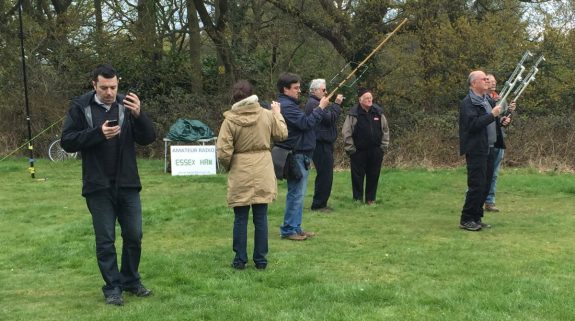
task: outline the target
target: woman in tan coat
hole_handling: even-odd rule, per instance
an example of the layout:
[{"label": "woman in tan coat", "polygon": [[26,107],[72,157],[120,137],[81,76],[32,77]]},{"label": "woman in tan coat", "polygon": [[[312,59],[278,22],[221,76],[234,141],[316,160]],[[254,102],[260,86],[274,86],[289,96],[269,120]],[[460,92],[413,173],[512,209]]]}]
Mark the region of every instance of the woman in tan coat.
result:
[{"label": "woman in tan coat", "polygon": [[260,106],[257,95],[252,95],[252,87],[249,82],[243,80],[233,85],[233,99],[234,103],[230,111],[224,113],[225,119],[221,126],[216,146],[218,160],[223,167],[228,170],[228,187],[227,198],[228,206],[233,207],[235,215],[233,234],[233,249],[236,254],[231,266],[237,269],[244,269],[247,262],[247,224],[250,206],[252,207],[253,221],[255,227],[253,260],[257,269],[265,269],[267,265],[266,257],[268,250],[267,204],[275,200],[277,196],[277,184],[270,150],[272,141],[281,141],[286,139],[288,135],[287,127],[284,119],[280,112],[280,105],[276,102],[271,103],[271,110],[264,109]]}]

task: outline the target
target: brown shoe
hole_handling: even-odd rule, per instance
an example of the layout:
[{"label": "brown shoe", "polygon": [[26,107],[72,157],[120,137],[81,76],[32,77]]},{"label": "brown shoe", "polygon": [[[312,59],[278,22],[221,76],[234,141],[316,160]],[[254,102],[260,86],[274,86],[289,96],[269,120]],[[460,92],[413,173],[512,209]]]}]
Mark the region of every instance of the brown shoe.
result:
[{"label": "brown shoe", "polygon": [[307,239],[307,236],[303,235],[300,235],[296,233],[289,235],[280,237],[283,239],[297,241],[303,241]]},{"label": "brown shoe", "polygon": [[303,236],[307,237],[305,238],[310,238],[315,236],[316,234],[314,232],[304,231],[302,229],[302,231],[298,233],[298,235]]},{"label": "brown shoe", "polygon": [[492,212],[497,212],[501,211],[494,205],[496,204],[493,204],[485,203],[485,211]]}]

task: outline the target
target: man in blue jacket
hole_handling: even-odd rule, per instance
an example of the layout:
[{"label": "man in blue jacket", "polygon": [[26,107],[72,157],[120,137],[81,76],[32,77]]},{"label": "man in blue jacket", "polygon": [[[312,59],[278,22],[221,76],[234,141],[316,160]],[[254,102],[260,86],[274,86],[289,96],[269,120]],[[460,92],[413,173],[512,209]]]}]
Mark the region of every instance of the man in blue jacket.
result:
[{"label": "man in blue jacket", "polygon": [[[315,128],[316,140],[316,145],[313,154],[313,161],[317,174],[315,181],[315,186],[313,200],[311,206],[312,211],[330,212],[332,209],[327,204],[330,196],[333,182],[333,177],[334,157],[333,153],[334,149],[334,143],[337,137],[337,120],[341,113],[341,109],[340,105],[343,100],[343,95],[338,94],[333,105],[326,108],[322,119],[319,125]],[[327,95],[326,84],[325,79],[315,79],[310,82],[309,98],[304,108],[306,114],[310,114],[314,109],[318,107],[321,99]]]},{"label": "man in blue jacket", "polygon": [[459,228],[471,231],[478,231],[491,225],[482,221],[483,213],[483,205],[487,197],[493,173],[493,167],[496,147],[500,148],[502,143],[498,138],[499,125],[508,125],[510,120],[507,116],[498,120],[501,110],[501,106],[494,106],[494,101],[488,98],[490,80],[483,71],[478,70],[470,73],[468,80],[470,91],[460,104],[459,125],[460,147],[460,154],[466,156],[468,190],[461,214]]},{"label": "man in blue jacket", "polygon": [[[92,75],[92,83],[94,90],[72,100],[65,122],[61,138],[61,146],[68,152],[81,152],[83,185],[82,192],[92,217],[96,240],[96,252],[99,268],[105,284],[102,288],[107,304],[123,305],[122,291],[126,291],[141,297],[149,296],[152,292],[142,285],[138,271],[141,253],[142,225],[142,216],[139,192],[141,188],[136,161],[135,143],[146,145],[152,143],[156,138],[152,122],[141,109],[140,100],[136,94],[118,95],[118,79],[115,69],[110,65],[105,64],[97,66]],[[118,269],[115,241],[115,221],[119,221],[123,241],[121,270]]]},{"label": "man in blue jacket", "polygon": [[284,141],[275,145],[293,151],[293,159],[301,174],[299,178],[287,176],[288,191],[286,197],[286,204],[283,224],[280,228],[281,237],[285,239],[299,241],[315,236],[313,232],[305,231],[301,228],[302,221],[304,201],[312,155],[315,147],[316,139],[314,128],[321,122],[325,113],[324,109],[328,106],[329,100],[324,96],[320,101],[318,107],[306,115],[299,105],[299,97],[301,90],[301,82],[299,76],[291,73],[282,73],[278,79],[277,88],[279,93],[278,100],[281,106],[281,112],[286,122],[288,129],[288,138]]}]

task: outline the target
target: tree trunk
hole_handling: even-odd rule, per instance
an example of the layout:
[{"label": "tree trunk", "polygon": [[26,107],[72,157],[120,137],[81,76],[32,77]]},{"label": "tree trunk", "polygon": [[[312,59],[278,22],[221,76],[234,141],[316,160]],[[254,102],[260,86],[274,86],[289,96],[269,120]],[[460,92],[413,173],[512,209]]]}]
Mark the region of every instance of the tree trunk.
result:
[{"label": "tree trunk", "polygon": [[199,21],[195,4],[193,0],[186,0],[187,5],[188,17],[189,43],[189,54],[191,65],[191,80],[190,87],[192,92],[202,94],[203,90],[202,64],[201,57],[201,42]]},{"label": "tree trunk", "polygon": [[154,65],[161,59],[161,46],[159,46],[156,31],[156,23],[157,21],[156,14],[155,0],[138,0],[137,10],[138,12],[138,19],[136,23],[136,29],[135,33],[137,37],[137,41],[141,45],[140,49],[144,57]]},{"label": "tree trunk", "polygon": [[217,51],[219,64],[218,71],[223,77],[222,82],[220,82],[222,89],[228,89],[235,80],[235,66],[231,48],[226,39],[226,25],[225,21],[227,18],[228,8],[227,0],[216,0],[214,4],[216,13],[214,19],[211,18],[203,1],[201,0],[193,0],[205,30],[212,41],[213,41]]},{"label": "tree trunk", "polygon": [[94,0],[95,18],[96,23],[95,28],[95,37],[96,51],[101,54],[100,49],[101,47],[102,49],[103,28],[102,6],[102,1],[100,0]]}]

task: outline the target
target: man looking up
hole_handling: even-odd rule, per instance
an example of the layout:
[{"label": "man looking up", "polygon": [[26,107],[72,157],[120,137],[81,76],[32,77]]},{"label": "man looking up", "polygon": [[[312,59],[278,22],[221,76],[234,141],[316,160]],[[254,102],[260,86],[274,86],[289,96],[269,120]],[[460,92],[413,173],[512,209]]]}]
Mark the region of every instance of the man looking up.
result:
[{"label": "man looking up", "polygon": [[[315,186],[313,200],[311,206],[312,211],[330,212],[331,208],[327,204],[330,196],[333,182],[333,176],[334,158],[333,154],[334,148],[334,143],[337,137],[337,120],[341,113],[341,104],[343,100],[343,95],[338,94],[334,103],[325,109],[325,113],[319,125],[315,128],[316,142],[315,148],[313,154],[313,161],[317,174],[315,181]],[[311,81],[309,91],[310,95],[304,109],[306,114],[310,114],[314,109],[318,107],[321,99],[327,95],[326,83],[325,79],[315,79]]]},{"label": "man looking up", "polygon": [[290,73],[282,73],[277,82],[277,88],[279,93],[278,100],[281,106],[281,113],[285,119],[288,130],[288,138],[284,141],[276,144],[276,146],[293,151],[293,158],[297,171],[301,173],[301,177],[295,177],[288,175],[287,179],[288,189],[286,197],[286,204],[283,224],[280,228],[281,237],[288,240],[301,241],[316,235],[312,232],[306,231],[301,228],[303,212],[304,200],[311,161],[316,141],[314,129],[321,121],[325,114],[324,110],[329,104],[327,97],[321,98],[318,107],[306,115],[299,106],[299,97],[301,90],[301,82],[298,75]]},{"label": "man looking up", "polygon": [[[496,207],[495,202],[495,197],[497,180],[500,167],[502,161],[504,156],[506,147],[504,141],[505,133],[502,127],[497,132],[497,140],[502,142],[497,146],[501,147],[495,147],[494,168],[493,175],[490,182],[490,186],[488,194],[485,203],[484,210],[490,212],[499,212],[499,208]],[[490,82],[488,95],[496,104],[500,99],[500,95],[496,92],[496,88],[497,82],[495,76],[492,74],[486,74]],[[516,106],[514,102],[510,104],[509,108],[512,112]],[[512,119],[508,116],[499,118],[503,122],[507,117],[510,121]]]},{"label": "man looking up", "polygon": [[[493,173],[493,168],[495,153],[494,148],[497,142],[497,118],[501,111],[501,106],[494,106],[494,102],[488,98],[490,80],[483,71],[477,70],[470,73],[468,77],[469,93],[462,101],[460,105],[459,124],[460,154],[466,156],[468,190],[460,219],[460,228],[471,231],[478,231],[491,225],[482,222],[483,212],[483,205],[486,199]],[[510,120],[506,119],[502,124],[507,125]]]}]

